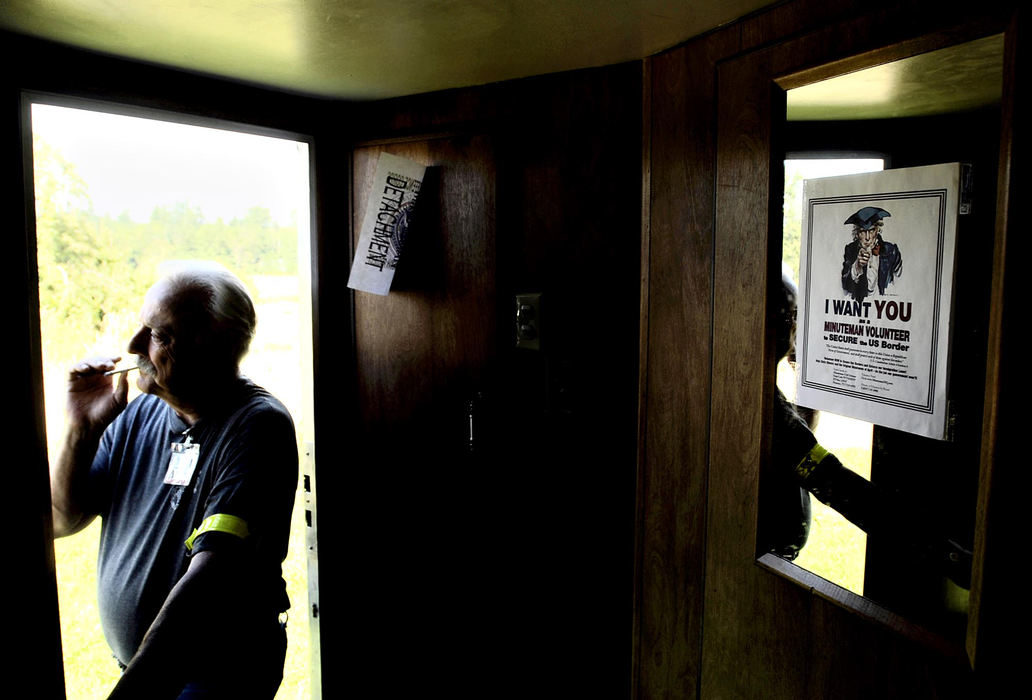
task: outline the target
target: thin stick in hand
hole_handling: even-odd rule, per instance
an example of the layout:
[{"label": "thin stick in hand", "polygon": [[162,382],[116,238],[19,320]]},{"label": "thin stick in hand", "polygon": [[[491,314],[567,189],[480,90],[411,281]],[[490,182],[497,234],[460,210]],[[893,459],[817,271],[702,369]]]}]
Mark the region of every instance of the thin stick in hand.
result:
[{"label": "thin stick in hand", "polygon": [[131,366],[103,372],[105,377],[123,373],[126,373],[140,368],[137,366]]}]

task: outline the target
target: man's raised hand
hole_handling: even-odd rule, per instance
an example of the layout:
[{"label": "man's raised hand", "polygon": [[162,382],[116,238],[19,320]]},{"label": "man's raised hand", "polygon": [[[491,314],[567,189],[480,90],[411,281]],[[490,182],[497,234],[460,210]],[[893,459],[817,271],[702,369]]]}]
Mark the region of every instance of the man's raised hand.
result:
[{"label": "man's raised hand", "polygon": [[66,410],[70,424],[77,427],[98,431],[102,430],[116,418],[127,405],[128,381],[125,373],[118,375],[117,380],[104,376],[104,372],[112,370],[121,357],[98,356],[85,359],[75,364],[69,372]]}]

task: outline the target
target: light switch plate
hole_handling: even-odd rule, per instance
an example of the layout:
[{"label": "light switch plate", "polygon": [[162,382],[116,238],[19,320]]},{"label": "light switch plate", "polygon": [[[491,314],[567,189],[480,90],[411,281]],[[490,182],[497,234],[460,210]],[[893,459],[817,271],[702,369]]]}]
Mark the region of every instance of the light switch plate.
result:
[{"label": "light switch plate", "polygon": [[541,320],[541,294],[536,292],[531,294],[518,294],[515,298],[515,317],[516,347],[531,350],[540,350],[542,329]]}]

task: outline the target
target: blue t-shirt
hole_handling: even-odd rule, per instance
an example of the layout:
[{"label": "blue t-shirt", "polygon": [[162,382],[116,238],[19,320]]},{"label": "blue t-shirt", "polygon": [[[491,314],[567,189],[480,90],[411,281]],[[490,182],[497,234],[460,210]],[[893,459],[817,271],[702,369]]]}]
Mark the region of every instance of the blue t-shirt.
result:
[{"label": "blue t-shirt", "polygon": [[[214,411],[190,427],[163,400],[147,394],[135,399],[105,432],[90,472],[88,510],[103,517],[98,565],[98,593],[103,631],[117,658],[127,664],[169,594],[189,566],[189,554],[204,551],[224,551],[237,558],[234,565],[244,567],[249,586],[236,596],[255,617],[272,620],[289,605],[280,566],[286,554],[298,470],[296,439],[290,415],[277,399],[243,378]],[[187,440],[199,445],[198,463],[187,486],[164,484],[171,457],[171,444]],[[198,535],[190,552],[184,542],[207,517],[216,514],[232,515],[245,520],[250,535],[245,539],[221,531]]]}]

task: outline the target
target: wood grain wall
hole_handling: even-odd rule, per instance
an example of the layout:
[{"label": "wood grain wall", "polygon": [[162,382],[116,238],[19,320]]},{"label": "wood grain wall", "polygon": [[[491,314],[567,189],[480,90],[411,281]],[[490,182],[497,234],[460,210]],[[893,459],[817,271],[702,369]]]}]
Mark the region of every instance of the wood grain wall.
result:
[{"label": "wood grain wall", "polygon": [[1010,8],[908,3],[889,9],[856,3],[821,4],[802,1],[785,4],[647,61],[651,96],[647,261],[647,369],[641,486],[638,606],[635,664],[636,698],[966,697],[993,676],[972,674],[961,646],[931,639],[861,601],[834,594],[818,579],[797,575],[795,583],[756,565],[756,521],[759,473],[769,451],[769,413],[773,383],[773,361],[765,303],[769,283],[777,279],[780,211],[780,174],[771,165],[781,147],[779,125],[785,87],[1003,29]]},{"label": "wood grain wall", "polygon": [[[361,653],[365,681],[404,661],[421,672],[401,674],[402,687],[421,692],[433,689],[464,697],[532,695],[627,697],[629,686],[640,237],[640,65],[633,64],[371,104],[360,109],[359,139],[353,150],[353,236],[361,220],[369,181],[380,151],[404,155],[430,166],[394,288],[388,297],[354,294],[360,456],[340,456],[340,468],[349,474],[353,552],[353,600],[374,603],[355,617],[354,638],[379,641]],[[516,293],[542,293],[541,352],[516,350],[514,330]],[[468,451],[468,402],[476,397],[476,450]]]}]

